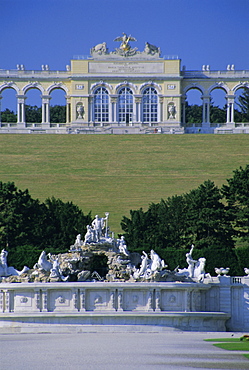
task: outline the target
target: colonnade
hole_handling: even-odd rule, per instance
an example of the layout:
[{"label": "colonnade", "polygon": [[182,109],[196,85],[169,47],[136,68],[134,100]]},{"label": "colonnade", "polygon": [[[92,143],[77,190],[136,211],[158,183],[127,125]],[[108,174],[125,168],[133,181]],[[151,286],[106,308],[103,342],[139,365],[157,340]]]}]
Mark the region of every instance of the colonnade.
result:
[{"label": "colonnade", "polygon": [[[200,98],[202,99],[202,123],[205,124],[209,124],[210,122],[210,114],[211,96],[209,95],[204,95]],[[226,107],[227,105],[226,112],[226,122],[227,124],[231,123],[231,124],[235,123],[234,120],[234,114],[235,96],[233,95],[226,95]],[[182,124],[185,125],[186,123],[186,102],[187,98],[186,95],[182,95]]]}]

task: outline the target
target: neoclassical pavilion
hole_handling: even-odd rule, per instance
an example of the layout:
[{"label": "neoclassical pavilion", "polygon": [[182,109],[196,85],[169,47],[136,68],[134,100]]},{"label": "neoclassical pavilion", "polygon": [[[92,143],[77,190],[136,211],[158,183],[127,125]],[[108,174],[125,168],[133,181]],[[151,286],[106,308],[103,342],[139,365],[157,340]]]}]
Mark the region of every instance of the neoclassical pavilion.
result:
[{"label": "neoclassical pavilion", "polygon": [[[136,41],[134,37],[124,34],[114,40],[119,43],[114,51],[109,52],[106,42],[97,45],[91,49],[91,56],[87,57],[78,56],[74,58],[64,71],[51,71],[47,65],[43,65],[40,71],[32,70],[25,70],[24,65],[17,65],[17,70],[6,70],[0,69],[0,103],[6,89],[14,89],[17,107],[17,122],[6,123],[0,120],[0,133],[107,133],[111,134],[138,133],[168,133],[172,134],[193,133],[249,133],[249,123],[234,123],[234,107],[236,92],[240,89],[249,88],[249,70],[237,71],[232,64],[222,71],[213,71],[207,66],[203,66],[201,71],[189,71],[181,67],[181,60],[177,57],[161,57],[160,48],[146,42],[143,51],[139,51],[131,46],[131,41]],[[202,122],[197,125],[186,125],[185,110],[187,94],[192,90],[199,91],[203,107]],[[42,115],[42,123],[27,123],[25,117],[25,103],[29,89],[35,89],[39,91],[41,97]],[[212,93],[216,89],[223,90],[227,109],[226,122],[214,124],[210,124],[210,108]],[[50,123],[50,104],[52,92],[57,89],[62,90],[65,96],[66,112],[66,122],[56,123]]]}]

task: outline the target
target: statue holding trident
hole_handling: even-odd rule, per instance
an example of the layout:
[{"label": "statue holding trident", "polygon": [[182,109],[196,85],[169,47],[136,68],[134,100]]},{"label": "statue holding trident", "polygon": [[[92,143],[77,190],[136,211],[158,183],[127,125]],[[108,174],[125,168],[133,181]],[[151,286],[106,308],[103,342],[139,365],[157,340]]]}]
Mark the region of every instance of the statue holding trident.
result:
[{"label": "statue holding trident", "polygon": [[121,53],[119,54],[125,54],[123,55],[130,54],[132,52],[136,51],[136,47],[135,49],[131,49],[131,47],[129,43],[129,41],[138,41],[135,38],[130,35],[131,36],[127,36],[127,34],[123,33],[123,36],[120,36],[114,39],[114,41],[121,41],[121,45],[120,45],[119,49],[115,49]]},{"label": "statue holding trident", "polygon": [[197,261],[192,258],[192,254],[194,247],[193,243],[192,245],[189,253],[186,254],[186,260],[188,264],[188,267],[189,277],[193,278],[194,276],[195,264],[196,266]]},{"label": "statue holding trident", "polygon": [[[94,220],[92,222],[92,227],[94,232],[95,240],[93,241],[97,242],[101,242],[100,241],[105,224],[105,220],[107,222],[109,214],[109,213],[106,212],[106,217],[104,218],[102,218],[97,215],[96,215]],[[107,234],[107,229],[106,232]]]}]

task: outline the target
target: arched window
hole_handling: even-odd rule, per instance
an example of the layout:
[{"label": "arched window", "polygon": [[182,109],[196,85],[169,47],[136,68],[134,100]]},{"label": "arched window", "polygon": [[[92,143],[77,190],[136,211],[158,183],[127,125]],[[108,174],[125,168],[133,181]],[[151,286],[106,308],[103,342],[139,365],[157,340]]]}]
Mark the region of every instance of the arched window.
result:
[{"label": "arched window", "polygon": [[94,95],[94,122],[109,122],[109,95],[107,89],[103,87],[100,87],[95,90]]},{"label": "arched window", "polygon": [[124,123],[128,124],[132,122],[133,110],[133,95],[132,90],[128,87],[124,87],[119,91],[118,108],[118,122],[120,123]]},{"label": "arched window", "polygon": [[158,97],[156,89],[152,87],[149,87],[144,90],[143,94],[142,105],[142,122],[145,123],[154,123],[158,121]]}]

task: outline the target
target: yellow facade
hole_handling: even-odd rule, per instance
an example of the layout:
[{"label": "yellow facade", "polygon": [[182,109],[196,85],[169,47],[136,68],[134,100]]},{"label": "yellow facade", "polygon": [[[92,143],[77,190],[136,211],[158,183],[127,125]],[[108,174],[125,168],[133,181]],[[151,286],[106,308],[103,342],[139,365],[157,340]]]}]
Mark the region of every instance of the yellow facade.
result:
[{"label": "yellow facade", "polygon": [[[5,89],[11,89],[15,90],[17,102],[17,122],[10,125],[1,121],[0,132],[16,132],[37,131],[65,133],[167,133],[181,133],[188,132],[185,126],[185,107],[186,95],[190,89],[196,89],[200,91],[203,104],[203,121],[201,127],[201,132],[214,132],[215,128],[211,128],[209,120],[209,111],[212,90],[221,89],[226,92],[227,106],[227,126],[235,125],[233,116],[235,92],[240,88],[249,87],[249,71],[235,71],[233,67],[223,71],[212,71],[205,65],[201,71],[187,71],[181,68],[181,60],[177,58],[160,58],[160,49],[147,43],[143,52],[131,48],[127,40],[136,41],[125,35],[114,40],[122,41],[120,47],[113,52],[108,52],[105,43],[97,45],[91,49],[91,57],[83,59],[73,59],[65,71],[52,71],[46,66],[42,66],[42,71],[28,71],[18,65],[16,70],[0,70],[0,102]],[[25,119],[25,106],[26,94],[31,89],[38,89],[41,94],[42,120],[40,124],[26,124]],[[51,124],[49,115],[51,94],[56,88],[65,91],[65,102],[67,106],[66,121],[58,124]],[[244,133],[247,126],[243,125]]]}]

